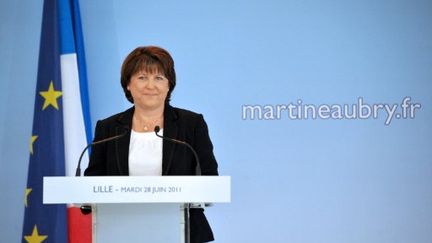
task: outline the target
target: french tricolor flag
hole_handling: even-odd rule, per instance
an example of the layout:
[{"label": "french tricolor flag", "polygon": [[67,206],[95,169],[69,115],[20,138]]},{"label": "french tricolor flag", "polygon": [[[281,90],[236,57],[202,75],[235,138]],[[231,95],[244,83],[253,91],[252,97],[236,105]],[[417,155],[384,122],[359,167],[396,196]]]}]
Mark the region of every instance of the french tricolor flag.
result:
[{"label": "french tricolor flag", "polygon": [[[60,63],[63,97],[63,124],[64,136],[65,158],[65,172],[66,176],[74,176],[78,158],[82,150],[87,144],[91,142],[91,125],[89,107],[87,78],[84,47],[78,0],[58,0],[58,14],[60,41]],[[92,224],[91,215],[82,215],[77,205],[68,205],[67,209],[68,225],[68,237],[69,243],[88,243],[92,242]],[[88,154],[85,154],[83,158],[84,163],[82,168],[86,168],[86,162],[88,162]]]},{"label": "french tricolor flag", "polygon": [[[60,48],[60,59],[61,75],[63,94],[63,113],[64,135],[65,157],[65,168],[67,176],[74,176],[78,157],[83,149],[91,140],[91,127],[88,96],[88,89],[85,56],[79,7],[78,0],[58,0],[59,4],[59,8]],[[82,243],[91,242],[91,216],[85,216],[81,214],[79,207],[71,205],[68,208],[68,235],[69,243]],[[87,153],[83,158],[84,163],[88,161]],[[84,164],[83,168],[87,168]]]}]

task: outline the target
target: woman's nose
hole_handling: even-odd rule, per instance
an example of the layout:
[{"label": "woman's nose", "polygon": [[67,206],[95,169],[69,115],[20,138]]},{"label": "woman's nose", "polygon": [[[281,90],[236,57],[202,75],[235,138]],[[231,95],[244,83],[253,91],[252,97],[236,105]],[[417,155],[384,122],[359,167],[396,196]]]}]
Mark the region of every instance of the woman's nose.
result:
[{"label": "woman's nose", "polygon": [[149,88],[151,89],[155,87],[155,80],[151,78],[149,78],[146,83],[146,86],[144,87]]}]

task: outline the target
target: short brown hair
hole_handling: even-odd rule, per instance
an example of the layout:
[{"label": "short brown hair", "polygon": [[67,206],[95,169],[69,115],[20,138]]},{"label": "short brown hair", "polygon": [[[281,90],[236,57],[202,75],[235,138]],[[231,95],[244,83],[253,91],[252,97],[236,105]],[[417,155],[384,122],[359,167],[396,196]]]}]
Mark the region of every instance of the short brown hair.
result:
[{"label": "short brown hair", "polygon": [[131,77],[138,72],[144,70],[151,73],[154,72],[160,72],[168,79],[169,83],[169,90],[165,102],[169,103],[172,91],[173,91],[176,84],[176,76],[174,66],[174,62],[170,54],[165,50],[159,47],[155,46],[146,46],[142,47],[139,47],[132,51],[125,59],[122,65],[121,72],[121,85],[125,94],[126,98],[133,104],[133,98],[130,91],[127,88],[131,80]]}]

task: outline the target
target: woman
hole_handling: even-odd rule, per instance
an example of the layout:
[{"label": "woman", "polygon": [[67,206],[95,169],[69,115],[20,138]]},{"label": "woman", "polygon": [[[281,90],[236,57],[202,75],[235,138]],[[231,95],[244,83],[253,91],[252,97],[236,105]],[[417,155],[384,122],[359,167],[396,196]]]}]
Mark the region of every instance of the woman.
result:
[{"label": "woman", "polygon": [[[138,47],[127,56],[122,66],[121,75],[121,84],[126,97],[134,106],[127,110],[97,122],[94,141],[126,133],[126,135],[116,140],[94,146],[91,153],[89,165],[85,172],[85,176],[116,175],[122,176],[131,175],[138,176],[195,175],[196,162],[193,154],[187,147],[163,140],[155,135],[154,129],[157,125],[161,128],[160,133],[167,137],[187,142],[195,149],[200,160],[201,175],[218,175],[217,165],[207,127],[202,115],[186,110],[173,107],[169,104],[171,94],[176,84],[176,78],[173,59],[167,51],[161,48],[153,46],[147,47]],[[191,242],[207,242],[213,240],[213,234],[202,209],[191,209]]]}]

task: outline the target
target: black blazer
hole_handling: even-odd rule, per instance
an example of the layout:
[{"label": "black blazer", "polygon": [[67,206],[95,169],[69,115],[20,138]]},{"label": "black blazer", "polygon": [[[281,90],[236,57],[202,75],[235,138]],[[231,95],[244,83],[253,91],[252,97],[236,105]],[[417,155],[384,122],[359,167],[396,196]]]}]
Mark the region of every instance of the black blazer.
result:
[{"label": "black blazer", "polygon": [[[129,175],[128,161],[130,138],[134,108],[132,108],[97,122],[94,141],[97,141],[127,132],[126,135],[116,140],[94,146],[91,153],[89,165],[85,172],[85,176],[101,176],[105,175],[114,176],[125,176]],[[164,136],[188,142],[195,149],[200,160],[201,171],[202,175],[218,175],[217,167],[217,163],[213,153],[213,146],[209,137],[207,125],[202,115],[200,114],[166,105],[164,112]],[[173,175],[195,175],[196,162],[193,154],[187,147],[164,140],[163,145],[162,168],[162,175],[166,176]],[[191,221],[191,239],[193,243],[213,241],[213,234],[202,209],[196,209],[190,211]]]}]

